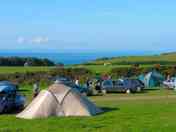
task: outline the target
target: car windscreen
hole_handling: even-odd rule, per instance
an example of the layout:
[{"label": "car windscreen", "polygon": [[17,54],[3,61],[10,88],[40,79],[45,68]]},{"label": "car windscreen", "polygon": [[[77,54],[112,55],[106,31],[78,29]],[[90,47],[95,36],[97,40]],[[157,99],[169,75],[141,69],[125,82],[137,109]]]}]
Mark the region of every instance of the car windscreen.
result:
[{"label": "car windscreen", "polygon": [[140,85],[144,86],[144,83],[142,81],[138,80],[138,81],[140,84]]},{"label": "car windscreen", "polygon": [[112,81],[108,80],[107,80],[103,82],[103,86],[113,86],[113,85]]},{"label": "car windscreen", "polygon": [[119,80],[115,81],[114,80],[114,85],[117,86],[123,86],[123,82]]}]

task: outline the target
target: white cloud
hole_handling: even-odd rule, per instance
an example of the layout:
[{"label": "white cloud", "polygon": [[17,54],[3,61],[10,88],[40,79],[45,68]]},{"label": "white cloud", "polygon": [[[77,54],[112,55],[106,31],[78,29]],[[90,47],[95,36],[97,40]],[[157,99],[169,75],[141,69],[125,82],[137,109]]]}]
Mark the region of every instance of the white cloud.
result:
[{"label": "white cloud", "polygon": [[18,44],[19,42],[20,44],[25,42],[25,38],[23,37],[18,37],[17,40]]},{"label": "white cloud", "polygon": [[35,43],[39,44],[46,43],[49,41],[48,37],[35,37],[30,40],[32,42],[30,43]]},{"label": "white cloud", "polygon": [[17,41],[19,44],[26,43],[39,44],[47,43],[49,41],[48,37],[35,37],[29,38],[19,37],[18,36]]}]

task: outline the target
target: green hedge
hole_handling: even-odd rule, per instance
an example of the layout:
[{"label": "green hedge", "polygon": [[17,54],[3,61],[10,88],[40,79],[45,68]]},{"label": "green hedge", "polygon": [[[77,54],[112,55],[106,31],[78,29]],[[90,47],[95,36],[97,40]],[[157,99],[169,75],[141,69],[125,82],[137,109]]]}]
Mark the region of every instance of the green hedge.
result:
[{"label": "green hedge", "polygon": [[174,66],[161,66],[160,68],[148,67],[132,67],[126,68],[128,67],[119,68],[121,67],[117,68],[113,68],[109,73],[111,76],[116,77],[128,77],[139,76],[140,74],[144,74],[153,70],[156,70],[166,77],[167,75],[174,76],[176,75],[176,67]]},{"label": "green hedge", "polygon": [[48,59],[41,59],[33,57],[0,57],[0,66],[24,66],[25,62],[27,65],[34,66],[54,66],[55,64],[55,63]]},{"label": "green hedge", "polygon": [[20,83],[31,84],[35,82],[37,80],[44,82],[49,84],[50,83],[52,82],[52,78],[55,76],[63,76],[68,77],[72,79],[79,78],[81,82],[85,81],[87,77],[91,75],[92,74],[89,70],[82,68],[66,68],[68,69],[60,68],[56,68],[46,72],[31,72],[21,73],[5,74],[0,74],[0,81],[7,80],[17,83]]}]

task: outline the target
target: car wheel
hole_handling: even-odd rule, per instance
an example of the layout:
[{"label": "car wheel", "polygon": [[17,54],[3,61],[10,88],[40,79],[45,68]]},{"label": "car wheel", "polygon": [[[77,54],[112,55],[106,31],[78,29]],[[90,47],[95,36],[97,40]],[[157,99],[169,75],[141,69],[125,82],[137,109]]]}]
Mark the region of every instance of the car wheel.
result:
[{"label": "car wheel", "polygon": [[102,93],[105,94],[108,92],[105,90],[101,90]]},{"label": "car wheel", "polygon": [[141,92],[142,91],[141,87],[137,87],[137,92]]},{"label": "car wheel", "polygon": [[131,92],[130,89],[127,89],[126,92],[128,94],[132,93]]},{"label": "car wheel", "polygon": [[97,95],[98,94],[97,90],[93,89],[92,91],[92,95]]}]

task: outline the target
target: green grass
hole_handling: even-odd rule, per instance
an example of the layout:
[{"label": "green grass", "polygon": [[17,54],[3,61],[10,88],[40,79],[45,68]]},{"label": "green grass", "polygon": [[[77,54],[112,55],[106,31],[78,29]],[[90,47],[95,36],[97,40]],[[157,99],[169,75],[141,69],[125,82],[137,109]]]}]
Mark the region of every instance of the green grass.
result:
[{"label": "green grass", "polygon": [[173,54],[161,55],[145,56],[129,56],[119,57],[115,57],[111,59],[107,60],[101,60],[91,61],[90,64],[99,64],[110,63],[114,64],[115,63],[120,63],[127,62],[138,63],[145,62],[145,63],[149,62],[153,62],[158,63],[163,61],[166,62],[175,62],[176,58],[176,53]]},{"label": "green grass", "polygon": [[19,73],[34,72],[41,71],[48,71],[53,67],[0,67],[0,73],[14,73],[18,72]]},{"label": "green grass", "polygon": [[[116,68],[131,67],[131,65],[106,65],[108,66],[100,65],[74,65],[76,66],[71,66],[69,67],[78,68],[85,68],[93,72],[94,73],[107,73],[111,71],[111,69]],[[142,65],[139,67],[152,67],[152,65]]]},{"label": "green grass", "polygon": [[[132,64],[137,63],[141,64],[140,67],[152,67],[155,65],[153,64],[163,63],[163,65],[168,66],[169,66],[173,65],[176,61],[176,53],[171,53],[173,54],[168,54],[162,55],[164,54],[159,55],[143,56],[130,56],[116,57],[106,60],[100,60],[90,61],[88,64],[90,65],[83,64],[71,66],[72,67],[79,67],[86,68],[90,70],[94,73],[107,73],[113,69],[113,68],[130,67],[131,65]],[[105,67],[104,64],[107,64]]]},{"label": "green grass", "polygon": [[[151,90],[144,93],[126,95],[128,94],[109,94],[105,96],[98,96],[90,97],[90,99],[96,103],[100,107],[106,108],[107,112],[93,117],[51,117],[47,119],[41,119],[29,120],[19,119],[15,118],[15,115],[0,115],[0,132],[41,132],[39,131],[46,132],[108,132],[106,131],[113,132],[170,132],[175,131],[176,127],[175,123],[176,121],[176,105],[175,101],[176,97],[176,93],[174,91],[162,90]],[[26,86],[26,90],[30,88],[29,93],[31,93],[31,88]]]},{"label": "green grass", "polygon": [[[147,64],[147,62],[153,62],[158,63],[163,61],[168,62],[176,62],[176,53],[172,53],[174,54],[161,55],[145,56],[134,56],[118,57],[112,58],[114,59],[105,60],[93,61],[89,63],[92,65],[83,65],[85,64],[66,66],[67,67],[77,68],[81,67],[86,68],[90,70],[95,73],[105,73],[109,72],[112,68],[121,67],[129,67],[132,65],[116,65],[116,63],[130,62],[135,63],[145,62]],[[0,73],[13,73],[18,72],[22,73],[27,72],[46,71],[47,71],[51,68],[47,67],[0,67]],[[150,67],[154,65],[141,65],[141,67]],[[104,66],[104,63],[109,63],[114,65],[110,65]],[[97,64],[99,65],[94,65]]]},{"label": "green grass", "polygon": [[[100,65],[69,65],[71,66],[66,66],[66,68],[85,68],[93,72],[94,73],[107,73],[111,71],[111,69],[116,68],[127,67],[131,67],[131,65],[106,65],[108,66]],[[51,70],[51,69],[55,67],[0,67],[0,74],[7,73],[21,73],[32,72],[47,71]],[[150,67],[153,65],[141,65],[141,67]]]}]

